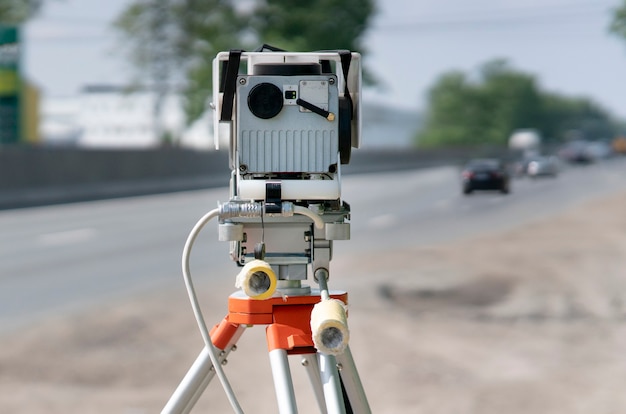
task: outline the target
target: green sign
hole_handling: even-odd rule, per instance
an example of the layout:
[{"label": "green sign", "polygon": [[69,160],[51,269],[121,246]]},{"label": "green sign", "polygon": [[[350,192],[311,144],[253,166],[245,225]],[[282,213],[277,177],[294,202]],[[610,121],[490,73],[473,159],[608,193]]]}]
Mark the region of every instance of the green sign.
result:
[{"label": "green sign", "polygon": [[19,60],[19,44],[18,31],[17,27],[7,26],[0,25],[0,65],[16,67]]},{"label": "green sign", "polygon": [[17,27],[7,26],[0,25],[0,144],[7,143],[13,143],[19,141],[20,107],[20,79],[19,72],[20,54],[19,31]]}]

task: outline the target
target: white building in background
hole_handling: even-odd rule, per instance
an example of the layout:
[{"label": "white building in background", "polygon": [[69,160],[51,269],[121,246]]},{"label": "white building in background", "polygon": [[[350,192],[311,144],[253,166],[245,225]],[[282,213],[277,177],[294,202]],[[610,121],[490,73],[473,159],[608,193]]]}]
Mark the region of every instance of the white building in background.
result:
[{"label": "white building in background", "polygon": [[[45,145],[72,145],[91,148],[148,148],[157,147],[163,144],[159,138],[154,124],[153,109],[155,93],[147,90],[129,93],[122,88],[108,85],[94,85],[83,88],[77,96],[60,98],[43,96],[41,107],[40,134]],[[414,145],[415,134],[421,124],[421,116],[413,111],[389,107],[375,103],[363,102],[361,147],[402,148]],[[175,145],[188,148],[213,150],[215,146],[213,139],[213,111],[209,110],[190,126],[186,126],[181,96],[171,95],[164,100],[162,112],[162,126],[177,141]],[[220,149],[228,150],[229,142],[219,142]]]},{"label": "white building in background", "polygon": [[79,105],[77,97],[60,97],[53,99],[47,99],[42,97],[40,104],[40,120],[39,124],[40,134],[44,143],[48,145],[76,145],[81,135],[81,129],[77,121],[77,117]]},{"label": "white building in background", "polygon": [[107,85],[91,85],[83,88],[76,97],[66,98],[45,98],[41,115],[41,135],[45,144],[67,144],[90,148],[150,148],[162,145],[161,135],[165,133],[175,141],[175,145],[200,149],[214,149],[212,134],[212,116],[204,116],[189,127],[185,124],[185,117],[180,96],[173,94],[167,96],[162,103],[160,123],[155,125],[154,111],[155,93],[147,90],[129,92],[119,87]]},{"label": "white building in background", "polygon": [[[154,122],[153,109],[155,94],[148,91],[141,91],[127,92],[117,87],[102,85],[85,86],[78,97],[79,105],[78,117],[77,121],[82,128],[82,133],[77,145],[84,147],[137,147],[142,148],[160,145],[158,134]],[[183,123],[182,112],[179,106],[172,97],[168,96],[163,103],[163,109],[161,113],[168,116],[168,120],[162,119],[163,129],[173,129],[173,133],[179,133]]]}]

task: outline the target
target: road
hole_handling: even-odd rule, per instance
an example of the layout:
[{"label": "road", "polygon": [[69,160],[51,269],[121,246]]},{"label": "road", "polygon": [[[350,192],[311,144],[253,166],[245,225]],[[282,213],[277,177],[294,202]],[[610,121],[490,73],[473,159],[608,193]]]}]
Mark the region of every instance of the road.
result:
[{"label": "road", "polygon": [[359,243],[351,243],[352,248],[377,249],[376,240],[384,242],[386,246],[421,245],[440,243],[471,236],[487,231],[497,231],[509,229],[529,221],[549,216],[584,202],[626,189],[626,159],[614,159],[588,166],[572,167],[564,166],[562,173],[555,179],[547,178],[535,179],[515,179],[512,183],[512,194],[504,196],[498,193],[478,193],[467,196],[461,194],[458,170],[453,168],[434,169],[406,174],[396,173],[352,177],[343,190],[343,197],[353,205],[352,226],[353,239]]},{"label": "road", "polygon": [[[0,211],[0,333],[36,320],[42,316],[79,310],[107,299],[181,283],[180,256],[188,232],[202,215],[227,199],[227,188],[15,210]],[[376,252],[383,246],[388,250],[407,245],[423,245],[443,243],[490,231],[503,230],[554,214],[581,203],[626,189],[626,160],[618,159],[584,167],[568,168],[556,179],[514,180],[511,195],[488,193],[463,196],[460,190],[458,168],[448,167],[390,173],[352,175],[344,178],[342,187],[343,197],[352,207],[352,241],[335,242],[335,255],[345,252]],[[196,244],[192,258],[192,271],[205,272],[210,268],[210,277],[234,276],[236,269],[227,256],[228,244],[218,242],[215,226],[209,225]]]}]

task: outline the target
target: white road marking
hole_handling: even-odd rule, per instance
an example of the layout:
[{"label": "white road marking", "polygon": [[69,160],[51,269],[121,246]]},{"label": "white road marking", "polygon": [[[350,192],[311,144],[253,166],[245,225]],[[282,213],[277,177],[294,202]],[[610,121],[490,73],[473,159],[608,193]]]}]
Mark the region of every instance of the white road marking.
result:
[{"label": "white road marking", "polygon": [[80,228],[82,229],[77,229],[52,233],[42,234],[37,237],[37,242],[43,245],[54,246],[74,244],[86,241],[95,238],[96,230],[92,228]]}]

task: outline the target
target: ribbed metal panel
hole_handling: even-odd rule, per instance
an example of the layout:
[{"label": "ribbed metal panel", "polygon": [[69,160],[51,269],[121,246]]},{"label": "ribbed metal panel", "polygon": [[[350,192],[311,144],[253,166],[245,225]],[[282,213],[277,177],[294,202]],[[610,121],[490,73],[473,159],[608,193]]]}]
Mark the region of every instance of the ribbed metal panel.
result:
[{"label": "ribbed metal panel", "polygon": [[318,130],[242,130],[240,134],[240,142],[238,146],[240,154],[240,165],[245,164],[249,172],[257,173],[276,172],[301,172],[320,173],[327,172],[330,165],[337,163],[338,144],[335,130]]}]

